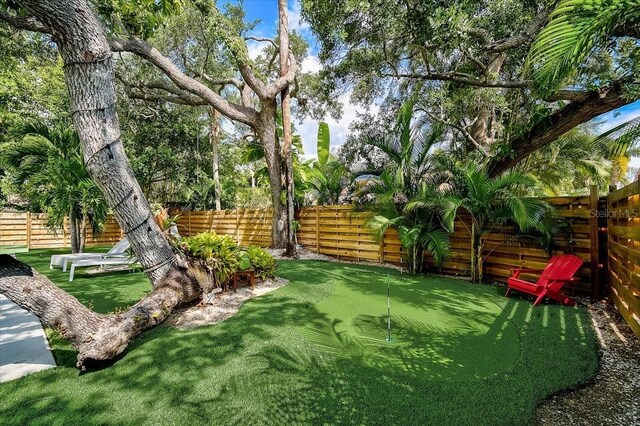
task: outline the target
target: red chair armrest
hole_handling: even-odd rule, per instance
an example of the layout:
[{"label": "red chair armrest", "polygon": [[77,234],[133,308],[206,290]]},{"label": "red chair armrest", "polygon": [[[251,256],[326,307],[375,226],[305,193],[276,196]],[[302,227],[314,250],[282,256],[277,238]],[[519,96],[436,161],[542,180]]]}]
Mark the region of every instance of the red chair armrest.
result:
[{"label": "red chair armrest", "polygon": [[514,278],[518,278],[521,273],[526,272],[524,273],[533,272],[542,272],[542,270],[529,268],[512,268],[511,270],[513,279]]},{"label": "red chair armrest", "polygon": [[567,282],[576,281],[579,279],[576,277],[566,278],[548,277],[546,278],[550,281],[562,281]]}]

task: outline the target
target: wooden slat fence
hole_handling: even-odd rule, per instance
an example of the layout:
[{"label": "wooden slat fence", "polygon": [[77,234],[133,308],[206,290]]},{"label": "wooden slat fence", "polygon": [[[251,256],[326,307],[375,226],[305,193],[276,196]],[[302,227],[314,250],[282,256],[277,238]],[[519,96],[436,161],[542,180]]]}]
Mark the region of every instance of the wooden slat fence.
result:
[{"label": "wooden slat fence", "polygon": [[[296,213],[300,226],[297,237],[300,244],[316,252],[345,259],[403,264],[403,251],[396,232],[390,229],[381,243],[375,241],[366,225],[370,212],[356,212],[348,205],[303,207]],[[236,210],[180,212],[177,221],[180,234],[187,236],[209,231],[232,236],[241,246],[256,245],[267,247],[272,243],[271,232],[272,217],[271,210],[240,209]],[[584,291],[590,291],[597,280],[599,263],[597,223],[590,215],[590,207],[598,204],[597,194],[583,197],[559,197],[547,199],[570,224],[571,232],[567,237],[556,242],[557,252],[573,252],[586,262],[580,273],[582,279],[575,288]],[[521,267],[534,268],[544,268],[548,259],[547,254],[536,242],[515,238],[516,229],[506,227],[501,233],[485,235],[485,277],[490,279],[505,280],[513,268]],[[46,216],[27,213],[0,212],[0,244],[25,244],[32,248],[69,247],[68,229],[52,234],[46,227]],[[430,258],[425,260],[432,270],[455,275],[468,275],[470,254],[469,218],[461,213],[456,219],[454,232],[451,236],[451,256],[436,270]],[[122,233],[111,215],[102,235],[93,236],[89,229],[88,245],[110,244],[120,240]]]},{"label": "wooden slat fence", "polygon": [[[580,272],[580,282],[573,288],[599,296],[605,280],[610,282],[611,298],[636,334],[640,337],[640,183],[636,182],[603,198],[598,197],[597,189],[592,188],[590,196],[574,197],[554,197],[544,199],[556,208],[558,215],[568,223],[569,232],[555,241],[556,253],[571,252],[580,257],[586,263]],[[396,232],[390,229],[381,242],[375,241],[366,225],[370,213],[355,211],[347,205],[305,207],[296,214],[300,227],[297,234],[298,242],[312,251],[344,259],[403,264],[403,251]],[[187,236],[209,231],[232,236],[243,246],[254,245],[268,247],[272,243],[271,233],[272,217],[271,210],[239,209],[240,210],[179,212],[177,223],[181,235]],[[515,227],[505,227],[499,233],[485,235],[485,278],[503,281],[510,275],[512,267],[544,268],[549,257],[543,248],[533,239],[517,238]],[[20,212],[0,211],[0,244],[20,244],[35,248],[69,247],[68,226],[56,233],[47,230],[45,215]],[[468,275],[470,254],[469,218],[461,214],[456,218],[455,230],[451,236],[451,257],[437,270],[447,274]],[[115,218],[110,216],[102,234],[94,236],[89,229],[87,245],[113,244],[123,237]],[[431,270],[435,269],[431,259],[426,259]]]},{"label": "wooden slat fence", "polygon": [[[70,248],[69,231],[69,226],[66,222],[63,228],[54,233],[46,227],[47,218],[46,214],[37,214],[24,212],[0,211],[0,245],[25,245],[32,249],[47,248]],[[114,244],[121,239],[123,235],[114,217],[110,215],[107,219],[103,232],[94,236],[91,227],[87,228],[87,246],[104,245]]]},{"label": "wooden slat fence", "polygon": [[229,235],[235,238],[241,246],[256,245],[267,247],[272,243],[271,231],[272,221],[272,214],[270,209],[237,209],[239,210],[207,211],[187,211],[178,213],[177,224],[180,234],[186,236],[194,235],[203,232],[215,232],[222,235]]},{"label": "wooden slat fence", "polygon": [[[306,207],[299,211],[297,219],[301,225],[298,234],[298,242],[314,251],[344,259],[403,264],[403,251],[396,232],[392,229],[387,232],[382,242],[376,242],[366,226],[369,213],[356,213],[349,205]],[[590,212],[604,206],[604,200],[600,201],[597,193],[584,197],[558,197],[546,199],[557,209],[558,215],[569,223],[568,233],[555,241],[555,253],[573,252],[586,262],[580,273],[580,282],[575,285],[575,289],[586,292],[592,291],[592,283],[599,283],[600,269],[604,266],[600,258],[597,215]],[[545,251],[535,240],[518,237],[516,227],[505,227],[498,233],[485,235],[484,256],[485,278],[503,281],[511,274],[511,269],[520,267],[541,269],[545,267],[549,258]],[[431,259],[426,259],[431,270],[456,275],[469,275],[471,250],[469,220],[465,214],[459,214],[456,219],[454,231],[450,236],[452,250],[450,256],[440,268],[435,268]]]},{"label": "wooden slat fence", "polygon": [[640,180],[632,184],[609,194],[607,198],[608,240],[608,248],[610,287],[611,297],[619,311],[640,339]]}]

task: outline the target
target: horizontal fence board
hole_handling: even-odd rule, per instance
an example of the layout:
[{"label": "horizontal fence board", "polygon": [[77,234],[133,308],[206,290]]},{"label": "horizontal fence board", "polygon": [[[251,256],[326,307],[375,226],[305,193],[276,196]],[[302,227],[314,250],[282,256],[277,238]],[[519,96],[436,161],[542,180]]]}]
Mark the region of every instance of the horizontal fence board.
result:
[{"label": "horizontal fence board", "polygon": [[[52,230],[47,227],[47,215],[22,212],[0,211],[0,245],[15,244],[25,245],[31,248],[37,249],[44,248],[70,248],[69,226],[66,220],[62,229]],[[88,226],[86,233],[86,245],[89,246],[114,244],[121,239],[123,235],[117,222],[113,216],[109,215],[106,221],[102,232],[94,235],[93,230]]]},{"label": "horizontal fence board", "polygon": [[640,180],[627,186],[609,194],[607,198],[607,204],[606,215],[608,223],[608,264],[610,284],[610,295],[620,313],[640,339],[640,219],[637,214],[640,203]]}]

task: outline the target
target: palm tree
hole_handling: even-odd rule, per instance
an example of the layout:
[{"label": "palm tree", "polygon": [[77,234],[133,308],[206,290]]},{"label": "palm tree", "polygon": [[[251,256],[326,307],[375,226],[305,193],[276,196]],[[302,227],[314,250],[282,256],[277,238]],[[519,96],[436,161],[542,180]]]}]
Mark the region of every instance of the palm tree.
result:
[{"label": "palm tree", "polygon": [[482,253],[484,244],[483,235],[493,228],[512,220],[524,231],[536,228],[543,220],[550,208],[548,204],[538,199],[522,197],[526,190],[536,184],[532,178],[518,171],[509,171],[495,178],[490,177],[484,165],[473,162],[459,164],[440,156],[437,161],[440,168],[447,177],[446,181],[438,187],[423,185],[419,195],[407,204],[407,211],[428,208],[439,208],[442,223],[449,232],[453,232],[455,220],[460,209],[466,212],[470,215],[470,227],[467,227],[471,242],[471,263],[472,281],[482,283],[483,260]]},{"label": "palm tree", "polygon": [[220,195],[216,193],[217,186],[215,180],[205,177],[198,182],[189,186],[182,192],[188,208],[192,210],[208,210],[216,207],[216,198],[219,199]]},{"label": "palm tree", "polygon": [[595,48],[606,47],[609,36],[619,29],[636,26],[640,19],[640,3],[635,0],[561,0],[550,15],[548,24],[539,34],[529,52],[528,65],[532,71],[532,77],[538,88],[545,93],[550,93],[574,74],[584,60]]},{"label": "palm tree", "polygon": [[311,196],[316,204],[325,205],[339,204],[346,188],[350,186],[352,180],[350,171],[341,163],[337,161],[330,161],[325,164],[312,163],[308,173],[308,179],[307,184],[310,190]]},{"label": "palm tree", "polygon": [[574,195],[581,192],[591,184],[596,184],[601,188],[605,188],[609,183],[612,170],[612,163],[617,159],[617,155],[612,155],[613,141],[599,141],[597,136],[589,129],[576,128],[568,132],[552,143],[533,153],[517,168],[536,179],[538,187],[542,189],[545,195]]},{"label": "palm tree", "polygon": [[90,177],[85,167],[80,150],[78,135],[71,126],[63,124],[48,126],[41,122],[34,122],[24,126],[18,133],[23,136],[19,141],[8,143],[0,149],[0,162],[6,170],[10,180],[19,192],[48,215],[48,227],[54,231],[63,228],[65,217],[69,218],[71,246],[73,252],[83,252],[86,240],[86,227],[90,221],[94,232],[100,232],[106,219],[108,208],[100,190]]},{"label": "palm tree", "polygon": [[[614,165],[611,175],[611,184],[615,185],[624,181],[627,173],[629,161],[631,157],[640,155],[640,117],[636,117],[612,128],[599,135],[596,141],[609,150],[609,155],[614,159]],[[640,179],[640,171],[636,177],[636,179]]]},{"label": "palm tree", "polygon": [[449,241],[448,234],[439,223],[436,211],[431,205],[409,211],[405,208],[409,200],[418,194],[432,170],[432,152],[436,144],[442,141],[444,133],[441,126],[424,126],[422,122],[413,120],[415,102],[411,100],[402,105],[398,113],[394,130],[388,134],[379,136],[366,136],[366,142],[382,151],[388,157],[388,164],[385,170],[376,177],[369,178],[367,183],[362,186],[359,196],[365,195],[373,203],[367,208],[375,213],[367,224],[377,240],[381,240],[388,228],[396,228],[410,272],[415,273],[421,272],[424,262],[424,254],[429,253],[438,267],[449,254]]}]

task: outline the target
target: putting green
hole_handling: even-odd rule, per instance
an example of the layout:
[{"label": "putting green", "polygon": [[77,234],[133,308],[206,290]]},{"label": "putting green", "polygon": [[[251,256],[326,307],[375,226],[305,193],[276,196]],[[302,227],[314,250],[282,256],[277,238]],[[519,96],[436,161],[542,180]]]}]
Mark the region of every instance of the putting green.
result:
[{"label": "putting green", "polygon": [[387,342],[387,274],[381,269],[346,267],[338,272],[329,274],[334,281],[333,292],[314,306],[326,320],[298,327],[302,334],[323,351],[328,351],[337,356],[355,358],[369,366],[401,373],[419,374],[431,379],[465,379],[486,377],[510,370],[520,357],[520,344],[517,330],[503,308],[507,300],[498,296],[494,288],[469,284],[459,280],[437,277],[391,276],[391,325],[392,343]]}]

